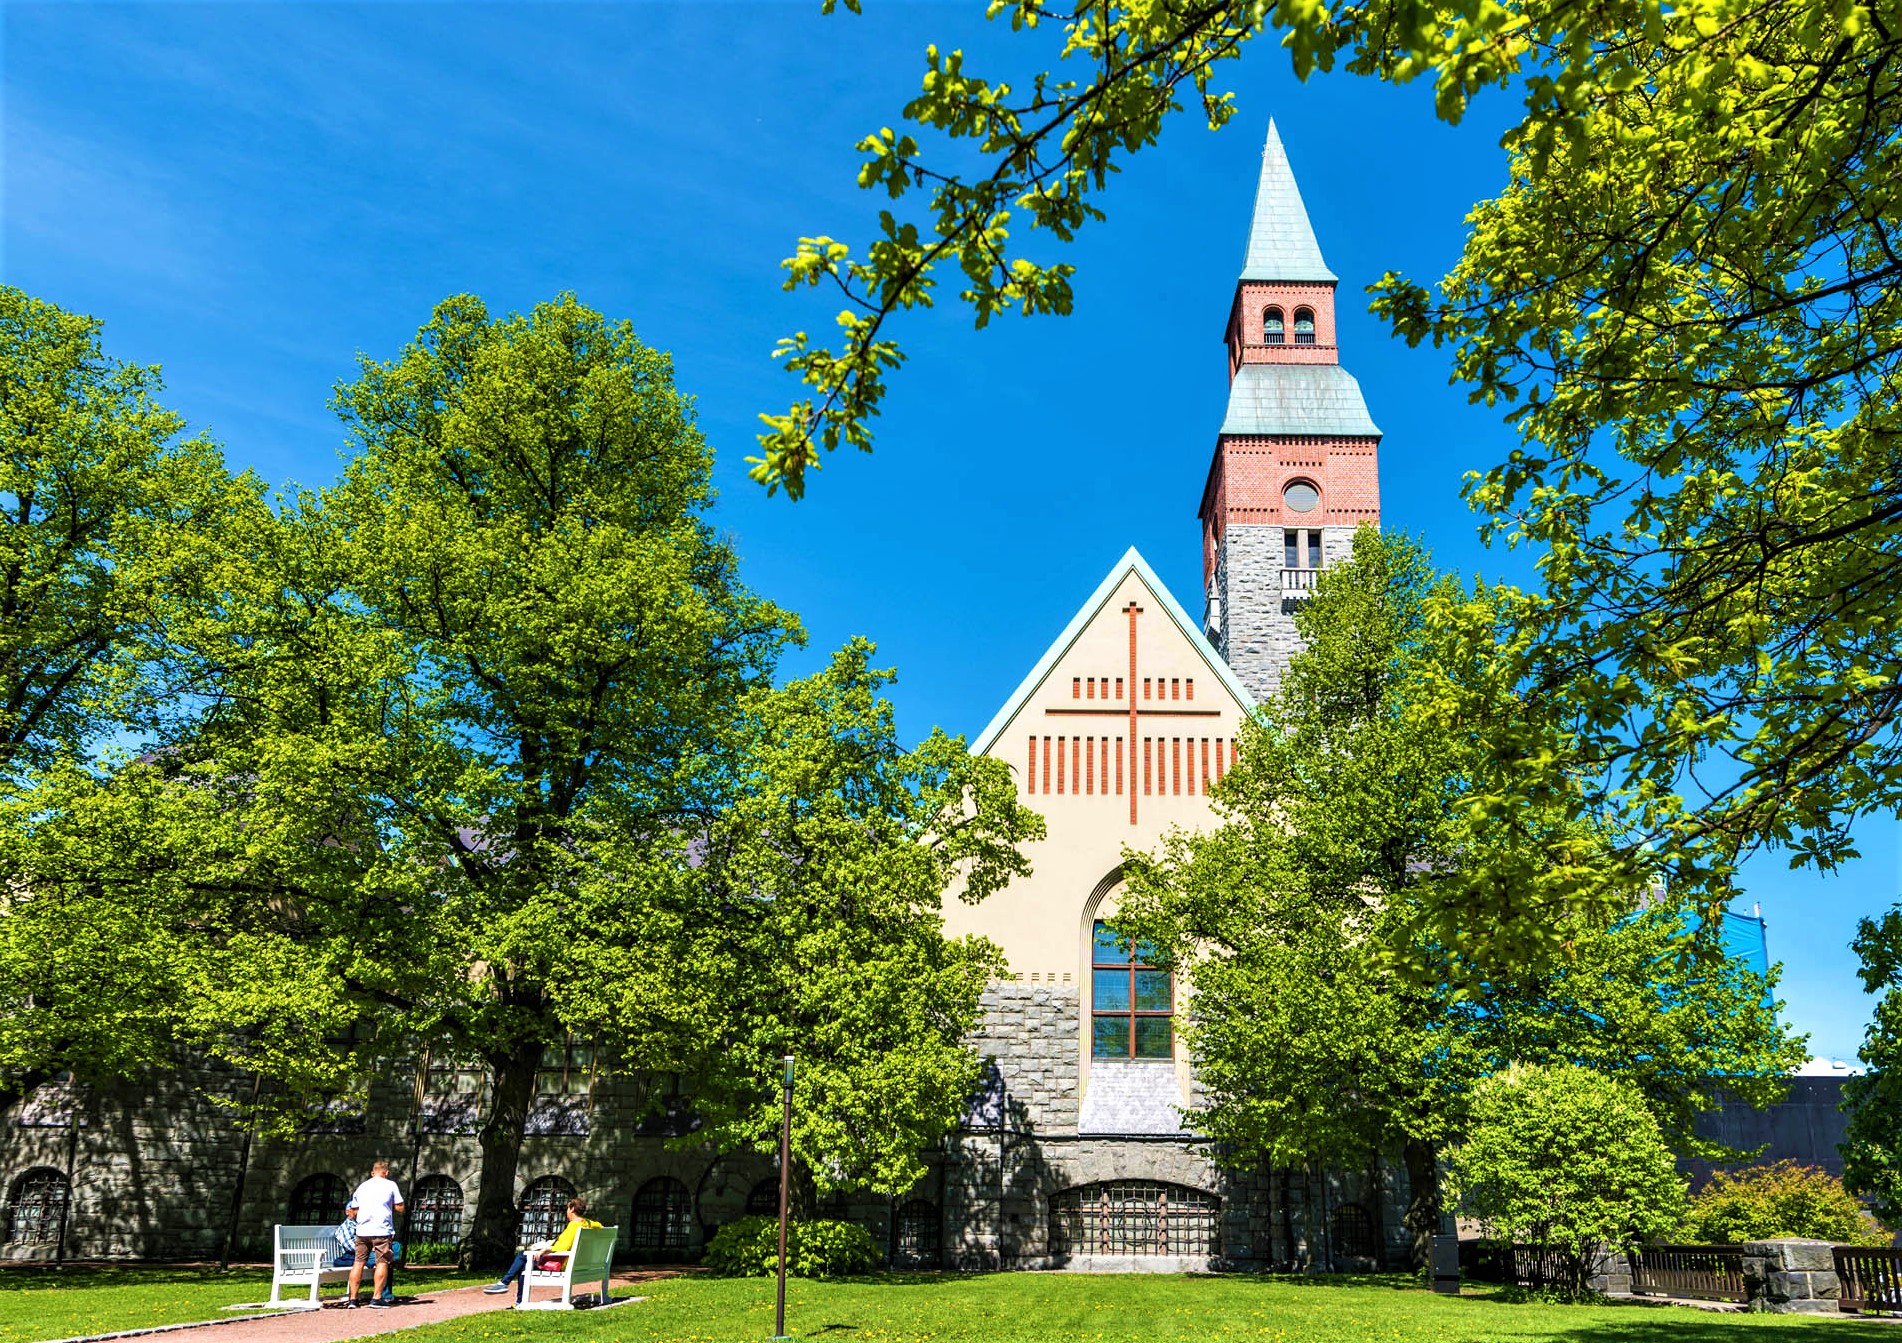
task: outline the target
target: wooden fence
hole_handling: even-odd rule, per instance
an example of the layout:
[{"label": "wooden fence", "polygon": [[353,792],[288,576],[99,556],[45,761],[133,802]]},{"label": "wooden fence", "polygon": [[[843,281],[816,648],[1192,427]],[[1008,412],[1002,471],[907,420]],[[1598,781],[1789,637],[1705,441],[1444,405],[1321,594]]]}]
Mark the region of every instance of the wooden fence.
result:
[{"label": "wooden fence", "polygon": [[1549,1247],[1528,1245],[1513,1245],[1512,1250],[1509,1284],[1535,1289],[1572,1285],[1569,1281],[1572,1262],[1569,1256]]},{"label": "wooden fence", "polygon": [[1902,1249],[1891,1247],[1872,1248],[1868,1247],[1836,1246],[1833,1250],[1834,1265],[1839,1282],[1839,1307],[1845,1311],[1882,1310],[1902,1310]]},{"label": "wooden fence", "polygon": [[1743,1249],[1741,1245],[1668,1245],[1647,1244],[1632,1252],[1633,1290],[1637,1294],[1741,1302],[1747,1298],[1743,1277]]}]

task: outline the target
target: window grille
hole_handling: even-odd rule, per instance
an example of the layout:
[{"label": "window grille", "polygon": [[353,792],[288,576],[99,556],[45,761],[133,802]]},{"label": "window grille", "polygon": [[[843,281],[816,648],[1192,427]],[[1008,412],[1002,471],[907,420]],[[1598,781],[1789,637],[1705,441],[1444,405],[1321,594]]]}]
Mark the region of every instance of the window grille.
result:
[{"label": "window grille", "polygon": [[438,1174],[422,1177],[410,1192],[408,1203],[408,1231],[410,1239],[419,1242],[455,1243],[460,1240],[465,1204],[464,1191],[456,1181],[447,1175]]},{"label": "window grille", "polygon": [[531,1182],[523,1191],[518,1204],[519,1220],[519,1237],[523,1243],[554,1239],[566,1225],[566,1204],[577,1195],[575,1186],[564,1178],[550,1175]]},{"label": "window grille", "polygon": [[6,1244],[53,1243],[57,1241],[69,1199],[70,1184],[65,1174],[53,1168],[41,1167],[28,1170],[15,1180],[9,1193],[6,1222]]},{"label": "window grille", "polygon": [[1371,1259],[1376,1256],[1377,1246],[1372,1219],[1366,1209],[1355,1203],[1348,1203],[1340,1206],[1333,1214],[1331,1230],[1332,1245],[1336,1258]]},{"label": "window grille", "polygon": [[1310,309],[1298,308],[1294,315],[1294,340],[1297,345],[1313,345],[1316,341],[1314,315]]},{"label": "window grille", "polygon": [[1272,307],[1267,309],[1264,318],[1264,341],[1268,344],[1283,344],[1285,339],[1285,327],[1283,313],[1279,308]]},{"label": "window grille", "polygon": [[1147,943],[1132,945],[1121,940],[1102,920],[1094,924],[1091,1019],[1092,1057],[1103,1059],[1172,1059],[1173,984],[1170,973],[1151,966],[1157,950]]},{"label": "window grille", "polygon": [[942,1260],[941,1216],[938,1207],[928,1200],[914,1199],[900,1206],[896,1214],[894,1254],[895,1263],[913,1267],[937,1266]]},{"label": "window grille", "polygon": [[1219,1253],[1219,1199],[1186,1187],[1149,1181],[1115,1181],[1077,1187],[1057,1194],[1052,1203],[1051,1250],[1057,1255],[1182,1256],[1211,1256]]},{"label": "window grille", "polygon": [[342,1222],[350,1191],[340,1176],[332,1173],[320,1173],[305,1178],[293,1189],[289,1209],[289,1224],[303,1226],[335,1225]]},{"label": "window grille", "polygon": [[691,1198],[685,1184],[671,1177],[658,1177],[647,1182],[637,1191],[633,1202],[630,1244],[632,1248],[642,1250],[679,1250],[688,1248],[692,1240]]}]

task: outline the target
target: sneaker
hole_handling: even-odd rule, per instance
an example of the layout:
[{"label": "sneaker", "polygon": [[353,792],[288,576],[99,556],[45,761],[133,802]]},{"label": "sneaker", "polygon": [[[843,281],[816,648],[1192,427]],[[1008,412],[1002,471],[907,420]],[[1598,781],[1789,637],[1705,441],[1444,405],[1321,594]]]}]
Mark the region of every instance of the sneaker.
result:
[{"label": "sneaker", "polygon": [[393,1305],[397,1304],[397,1298],[393,1291],[387,1291],[379,1298],[383,1305]]},{"label": "sneaker", "polygon": [[350,1298],[344,1300],[339,1303],[339,1308],[350,1309],[358,1309],[361,1303],[356,1298]]},{"label": "sneaker", "polygon": [[368,1303],[371,1308],[389,1308],[394,1307],[396,1303],[393,1298],[375,1297]]},{"label": "sneaker", "polygon": [[486,1294],[499,1294],[511,1291],[511,1285],[506,1283],[497,1282],[484,1286],[481,1290]]}]

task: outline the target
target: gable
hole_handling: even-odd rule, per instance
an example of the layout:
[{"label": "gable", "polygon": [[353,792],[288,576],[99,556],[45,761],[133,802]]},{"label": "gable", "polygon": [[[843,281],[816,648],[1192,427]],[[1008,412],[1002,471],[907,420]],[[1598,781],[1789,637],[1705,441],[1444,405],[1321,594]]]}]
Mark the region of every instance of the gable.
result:
[{"label": "gable", "polygon": [[1156,824],[1197,824],[1210,788],[1234,762],[1241,725],[1253,706],[1247,691],[1133,547],[1104,579],[975,741],[972,749],[1010,765],[1021,796],[1046,817],[1054,844],[1071,835],[1087,848],[1143,841]]},{"label": "gable", "polygon": [[[1099,669],[1118,665],[1116,638],[1129,643],[1127,606],[1134,601],[1141,609],[1136,618],[1136,685],[1146,676],[1184,677],[1184,663],[1200,667],[1185,673],[1205,685],[1204,704],[1216,688],[1244,717],[1255,707],[1253,698],[1133,545],[1127,550],[973,742],[973,754],[997,754],[992,749],[1034,698],[1068,674],[1075,680],[1108,675],[1112,696],[1122,695],[1115,683],[1117,672]],[[1174,672],[1158,668],[1144,673],[1144,651],[1160,652]],[[1094,695],[1078,694],[1087,701]]]}]

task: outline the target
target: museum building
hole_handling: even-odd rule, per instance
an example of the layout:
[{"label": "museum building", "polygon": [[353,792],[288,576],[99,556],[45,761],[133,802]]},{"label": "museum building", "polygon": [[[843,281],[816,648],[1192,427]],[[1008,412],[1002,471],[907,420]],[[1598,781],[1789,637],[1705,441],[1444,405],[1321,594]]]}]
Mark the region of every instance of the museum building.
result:
[{"label": "museum building", "polygon": [[[950,902],[946,932],[983,934],[1004,948],[1010,972],[989,987],[974,1047],[985,1060],[984,1082],[919,1186],[899,1198],[841,1195],[826,1210],[867,1225],[896,1267],[1369,1268],[1405,1260],[1405,1171],[1375,1152],[1356,1170],[1271,1169],[1214,1149],[1194,1131],[1195,1069],[1175,1035],[1185,987],[1104,932],[1118,905],[1124,848],[1153,849],[1168,831],[1206,822],[1209,790],[1233,764],[1242,725],[1258,698],[1271,694],[1298,643],[1293,616],[1323,568],[1347,554],[1356,527],[1379,524],[1379,433],[1336,344],[1336,277],[1325,264],[1278,134],[1271,123],[1225,333],[1229,393],[1199,505],[1204,584],[1194,617],[1132,548],[1109,571],[972,745],[1011,767],[1024,802],[1047,818],[1048,836],[1027,849],[1034,871],[976,907]],[[107,1093],[51,1085],[13,1107],[0,1131],[5,1258],[252,1258],[268,1250],[272,1225],[332,1223],[373,1157],[389,1157],[408,1196],[410,1241],[455,1241],[474,1210],[483,1083],[480,1072],[423,1058],[409,1075],[377,1081],[364,1106],[315,1115],[295,1140],[247,1139],[212,1097],[246,1101],[256,1081],[235,1071],[187,1070]],[[575,1042],[544,1057],[515,1190],[526,1239],[559,1227],[564,1201],[579,1192],[638,1261],[690,1257],[721,1224],[777,1206],[774,1164],[762,1154],[718,1154],[693,1144],[690,1100],[656,1106],[639,1079],[596,1073],[586,1045]]]}]

